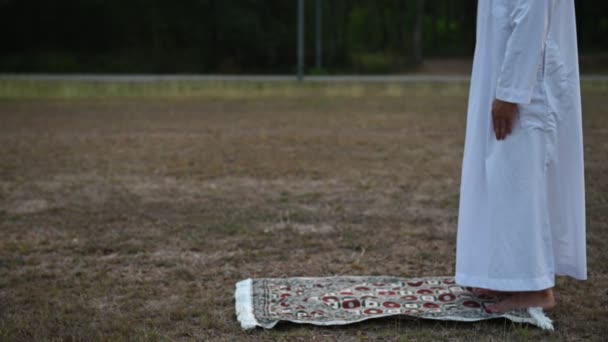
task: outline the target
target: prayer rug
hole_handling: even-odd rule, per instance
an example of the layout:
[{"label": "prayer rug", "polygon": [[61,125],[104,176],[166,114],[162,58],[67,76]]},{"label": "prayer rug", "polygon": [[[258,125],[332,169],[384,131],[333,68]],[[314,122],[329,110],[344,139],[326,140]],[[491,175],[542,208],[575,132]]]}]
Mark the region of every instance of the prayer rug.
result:
[{"label": "prayer rug", "polygon": [[546,316],[541,308],[532,308],[511,311],[501,314],[490,313],[485,310],[486,306],[497,302],[498,298],[486,295],[476,295],[466,288],[456,284],[453,277],[437,277],[405,278],[386,276],[338,276],[334,277],[308,277],[244,279],[236,284],[235,303],[237,317],[243,329],[251,329],[258,326],[270,329],[280,321],[285,321],[318,325],[333,325],[348,324],[370,319],[395,315],[404,315],[426,319],[464,321],[475,321],[498,318],[504,318],[517,322],[532,324],[547,330],[553,330],[552,321]]}]

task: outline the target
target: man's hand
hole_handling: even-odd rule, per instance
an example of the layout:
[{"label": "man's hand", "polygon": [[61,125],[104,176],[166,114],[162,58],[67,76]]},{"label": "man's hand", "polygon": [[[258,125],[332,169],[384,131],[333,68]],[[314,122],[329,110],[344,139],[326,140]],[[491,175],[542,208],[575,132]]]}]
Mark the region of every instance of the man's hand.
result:
[{"label": "man's hand", "polygon": [[493,126],[497,141],[498,140],[503,140],[511,133],[513,125],[516,115],[518,111],[518,107],[516,103],[512,103],[503,101],[498,99],[495,99],[492,104],[492,114]]}]

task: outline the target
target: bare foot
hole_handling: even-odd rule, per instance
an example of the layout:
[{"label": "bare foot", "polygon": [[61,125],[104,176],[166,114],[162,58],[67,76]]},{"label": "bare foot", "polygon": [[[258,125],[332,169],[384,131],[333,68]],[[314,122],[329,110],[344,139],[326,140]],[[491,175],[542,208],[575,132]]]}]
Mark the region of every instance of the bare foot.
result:
[{"label": "bare foot", "polygon": [[496,290],[492,290],[490,289],[473,287],[470,291],[474,293],[476,295],[485,295],[499,297],[508,296],[512,294],[513,294],[513,292],[509,292]]},{"label": "bare foot", "polygon": [[547,310],[553,309],[556,305],[556,302],[551,288],[539,291],[532,291],[516,292],[497,303],[487,308],[487,311],[493,313],[503,313],[512,310],[519,309],[523,309],[531,307],[540,307]]}]

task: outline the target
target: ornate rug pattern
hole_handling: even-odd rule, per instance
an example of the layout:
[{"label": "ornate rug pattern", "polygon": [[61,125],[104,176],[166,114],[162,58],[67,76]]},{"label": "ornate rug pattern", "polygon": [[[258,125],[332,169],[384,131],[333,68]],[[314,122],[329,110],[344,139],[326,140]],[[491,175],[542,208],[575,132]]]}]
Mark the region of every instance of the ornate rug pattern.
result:
[{"label": "ornate rug pattern", "polygon": [[488,313],[485,308],[489,305],[497,302],[497,298],[485,295],[476,295],[465,288],[455,284],[454,277],[440,277],[404,278],[387,276],[339,276],[337,277],[309,277],[245,279],[236,283],[235,304],[237,317],[243,329],[251,329],[258,326],[270,329],[280,321],[285,321],[318,325],[333,325],[348,324],[374,318],[396,315],[404,315],[428,319],[464,321],[476,321],[503,317],[516,322],[528,323],[547,330],[553,330],[552,321],[546,316],[541,308],[529,308],[525,310],[516,310],[501,314]]}]

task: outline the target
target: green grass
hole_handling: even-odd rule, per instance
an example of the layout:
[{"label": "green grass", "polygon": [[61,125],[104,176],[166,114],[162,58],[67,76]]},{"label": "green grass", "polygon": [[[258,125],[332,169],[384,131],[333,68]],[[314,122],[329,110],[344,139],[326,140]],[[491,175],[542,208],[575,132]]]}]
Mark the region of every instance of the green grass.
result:
[{"label": "green grass", "polygon": [[299,98],[311,96],[330,97],[350,97],[375,96],[399,97],[407,94],[419,96],[429,95],[437,91],[449,94],[454,92],[459,93],[468,90],[460,84],[445,85],[432,82],[423,82],[416,84],[342,82],[338,85],[329,83],[288,81],[280,82],[258,81],[244,82],[222,81],[158,81],[140,82],[136,81],[120,82],[78,81],[62,81],[0,80],[0,99],[6,100],[17,99],[129,99],[135,98],[188,99],[197,98],[220,99],[262,99],[285,98]]}]

